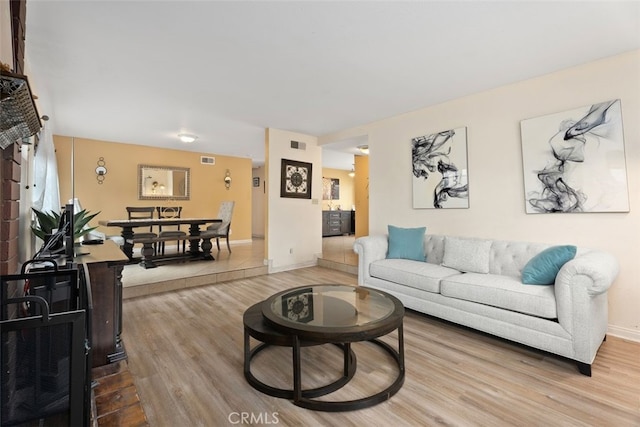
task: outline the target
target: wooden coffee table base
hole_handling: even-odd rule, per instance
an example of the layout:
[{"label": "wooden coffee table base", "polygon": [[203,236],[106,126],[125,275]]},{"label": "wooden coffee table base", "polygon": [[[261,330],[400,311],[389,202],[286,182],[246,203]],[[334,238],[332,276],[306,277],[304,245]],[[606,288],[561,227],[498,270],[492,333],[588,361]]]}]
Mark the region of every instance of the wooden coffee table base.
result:
[{"label": "wooden coffee table base", "polygon": [[[258,303],[246,310],[243,317],[244,327],[244,374],[247,381],[252,387],[261,392],[276,397],[292,400],[295,405],[314,410],[333,412],[347,411],[360,409],[375,405],[388,399],[396,393],[403,385],[405,372],[404,366],[403,333],[402,323],[398,328],[398,351],[384,342],[374,339],[368,341],[379,346],[391,355],[396,362],[399,370],[397,378],[389,387],[371,396],[349,401],[322,401],[313,399],[331,393],[341,388],[351,380],[356,372],[357,360],[349,342],[339,343],[300,341],[296,335],[288,335],[274,329],[265,322],[262,312],[262,303]],[[318,388],[303,390],[301,375],[301,347],[332,344],[342,349],[344,365],[343,374],[339,379],[332,383]],[[294,383],[292,389],[285,389],[273,387],[258,380],[251,372],[251,361],[256,355],[270,346],[283,346],[292,348],[293,379]],[[251,349],[251,337],[262,342]]]},{"label": "wooden coffee table base", "polygon": [[[273,345],[290,347],[294,346],[293,337],[285,335],[273,329],[264,323],[261,308],[261,302],[249,308],[244,315],[244,374],[248,383],[258,391],[279,398],[294,399],[294,389],[283,389],[270,386],[258,380],[252,373],[250,368],[251,360],[260,352]],[[355,373],[355,356],[349,345],[341,344],[334,344],[343,350],[345,370],[342,377],[332,383],[322,387],[302,391],[302,397],[307,398],[313,398],[325,395],[337,390],[349,382]],[[251,350],[250,336],[262,342]],[[311,346],[320,344],[304,342],[302,346]]]}]

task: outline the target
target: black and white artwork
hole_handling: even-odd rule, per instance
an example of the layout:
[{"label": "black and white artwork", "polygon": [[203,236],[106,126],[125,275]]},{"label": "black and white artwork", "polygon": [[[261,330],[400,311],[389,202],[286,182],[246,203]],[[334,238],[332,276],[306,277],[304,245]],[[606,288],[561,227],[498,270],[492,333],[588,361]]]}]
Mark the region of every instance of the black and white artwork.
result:
[{"label": "black and white artwork", "polygon": [[467,149],[466,127],[462,127],[431,134],[412,138],[413,190],[413,208],[469,208],[468,195]]},{"label": "black and white artwork", "polygon": [[323,200],[340,200],[340,195],[339,191],[340,187],[340,183],[339,179],[335,178],[327,178],[323,177]]},{"label": "black and white artwork", "polygon": [[281,197],[311,199],[312,164],[310,163],[297,161],[286,159],[281,159]]},{"label": "black and white artwork", "polygon": [[620,100],[611,100],[564,112],[521,121],[521,127],[526,213],[612,212],[629,212],[629,207],[621,109]]}]

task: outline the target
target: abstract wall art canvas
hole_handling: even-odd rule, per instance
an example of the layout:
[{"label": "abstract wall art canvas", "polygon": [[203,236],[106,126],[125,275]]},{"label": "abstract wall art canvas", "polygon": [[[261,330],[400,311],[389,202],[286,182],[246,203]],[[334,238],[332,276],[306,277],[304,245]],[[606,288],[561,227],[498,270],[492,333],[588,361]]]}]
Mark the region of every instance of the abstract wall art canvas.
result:
[{"label": "abstract wall art canvas", "polygon": [[629,206],[621,108],[620,100],[611,100],[563,112],[521,121],[521,129],[526,213],[607,212],[629,212]]},{"label": "abstract wall art canvas", "polygon": [[329,178],[323,177],[323,200],[339,200],[340,198],[339,191],[340,187],[340,183],[339,179],[335,178]]},{"label": "abstract wall art canvas", "polygon": [[413,196],[413,209],[428,208],[469,208],[468,189],[466,126],[427,135],[412,138]]}]

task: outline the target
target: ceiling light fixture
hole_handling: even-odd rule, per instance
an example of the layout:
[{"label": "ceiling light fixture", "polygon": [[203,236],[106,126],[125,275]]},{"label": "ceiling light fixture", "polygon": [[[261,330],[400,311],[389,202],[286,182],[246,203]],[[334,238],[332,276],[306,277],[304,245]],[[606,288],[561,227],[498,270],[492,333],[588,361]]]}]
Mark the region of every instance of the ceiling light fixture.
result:
[{"label": "ceiling light fixture", "polygon": [[348,176],[352,178],[355,177],[355,170],[353,166],[351,170],[348,174]]},{"label": "ceiling light fixture", "polygon": [[194,142],[197,138],[197,136],[191,134],[181,133],[177,135],[183,143],[190,143]]},{"label": "ceiling light fixture", "polygon": [[362,153],[366,155],[370,154],[369,153],[369,149],[368,145],[361,145],[357,147],[360,151]]}]

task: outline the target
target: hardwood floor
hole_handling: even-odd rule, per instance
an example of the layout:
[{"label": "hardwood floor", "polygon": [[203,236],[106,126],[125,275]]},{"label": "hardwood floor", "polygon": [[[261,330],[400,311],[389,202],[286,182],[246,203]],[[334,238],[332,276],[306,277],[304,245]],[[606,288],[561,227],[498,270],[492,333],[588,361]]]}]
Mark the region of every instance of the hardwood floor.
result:
[{"label": "hardwood floor", "polygon": [[[508,426],[515,425],[640,426],[640,344],[611,337],[603,344],[595,361],[591,378],[579,374],[573,362],[413,312],[407,312],[404,322],[406,378],[403,388],[389,400],[371,408],[343,413],[315,412],[296,407],[289,401],[264,395],[250,387],[243,377],[243,337],[242,314],[246,308],[276,292],[303,284],[326,283],[357,284],[355,275],[318,267],[308,268],[129,299],[124,302],[124,338],[129,357],[128,364],[150,426],[214,426],[246,424],[311,425],[449,425]],[[330,395],[330,399],[353,399],[383,388],[395,377],[396,372],[388,356],[377,347],[366,343],[357,343],[352,346],[359,360],[356,375],[346,387]],[[337,376],[341,368],[341,354],[332,346],[303,348],[303,387],[308,388],[325,384]],[[259,379],[277,387],[288,387],[291,382],[291,349],[274,347],[264,351],[254,359],[252,370]],[[391,335],[388,342],[394,346],[396,335]]]},{"label": "hardwood floor", "polygon": [[140,402],[134,382],[129,370],[127,361],[123,360],[115,363],[92,369],[92,377],[96,384],[93,389],[92,412],[92,427],[113,427],[117,426],[138,427],[149,426]]}]

